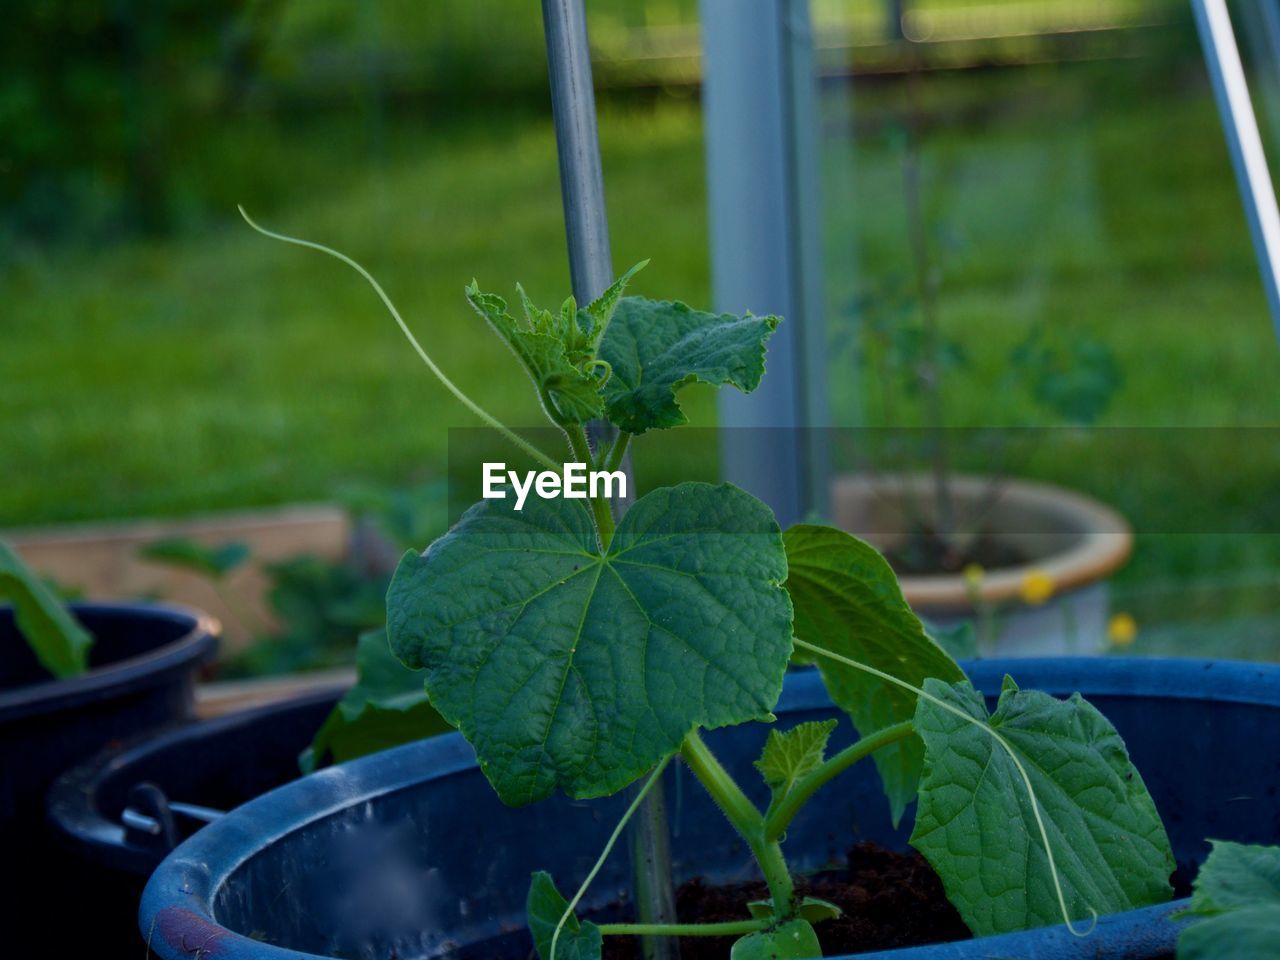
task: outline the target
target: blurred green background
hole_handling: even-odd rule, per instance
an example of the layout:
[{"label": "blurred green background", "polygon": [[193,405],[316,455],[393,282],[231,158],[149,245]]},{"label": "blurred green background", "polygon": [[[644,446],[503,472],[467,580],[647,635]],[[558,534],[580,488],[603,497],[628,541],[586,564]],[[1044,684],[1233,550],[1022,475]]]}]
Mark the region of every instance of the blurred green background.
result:
[{"label": "blurred green background", "polygon": [[[444,369],[497,416],[519,425],[530,421],[528,388],[461,299],[468,280],[509,296],[518,280],[539,300],[558,303],[569,288],[539,10],[531,0],[177,0],[67,1],[10,10],[0,54],[0,411],[0,528],[194,512],[330,498],[352,482],[404,487],[441,475],[450,427],[473,425],[416,359],[368,289],[339,263],[253,235],[234,212],[240,202],[265,226],[339,247],[373,270]],[[920,398],[866,363],[866,323],[885,309],[913,312],[911,230],[902,174],[913,150],[943,332],[964,349],[965,365],[942,386],[948,426],[1034,425],[1049,422],[1023,390],[999,388],[1012,350],[1035,328],[1070,332],[1106,346],[1122,375],[1100,427],[1280,427],[1280,360],[1188,4],[1163,0],[906,0],[905,39],[892,25],[889,0],[814,0],[821,78],[832,412],[837,426],[919,425]],[[638,290],[707,306],[710,291],[696,0],[588,0],[615,265],[652,257]],[[1248,644],[1275,645],[1276,536],[1148,537],[1121,578],[1121,599],[1141,620],[1249,623]],[[1114,497],[1112,452],[1064,447],[1022,465],[1024,472]],[[1195,514],[1216,496],[1211,484],[1169,483],[1131,493],[1130,516],[1156,497],[1164,509]],[[714,450],[672,447],[643,471],[649,481],[714,470]],[[1277,488],[1273,456],[1236,461],[1233,498]],[[1245,53],[1265,106],[1272,108],[1277,65],[1247,44]],[[686,405],[701,426],[716,422],[711,398],[696,392]]]}]

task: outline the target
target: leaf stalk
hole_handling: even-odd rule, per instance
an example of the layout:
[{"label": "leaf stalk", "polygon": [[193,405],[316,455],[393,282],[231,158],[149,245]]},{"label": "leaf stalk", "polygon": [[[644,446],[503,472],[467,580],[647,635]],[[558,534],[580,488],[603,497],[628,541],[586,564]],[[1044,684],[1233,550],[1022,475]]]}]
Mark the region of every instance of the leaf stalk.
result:
[{"label": "leaf stalk", "polygon": [[765,840],[777,841],[785,832],[789,824],[804,805],[820,788],[853,765],[877,750],[899,741],[913,734],[914,727],[911,721],[903,721],[865,737],[829,758],[820,766],[802,778],[791,788],[777,805],[769,810],[766,816],[764,828]]}]

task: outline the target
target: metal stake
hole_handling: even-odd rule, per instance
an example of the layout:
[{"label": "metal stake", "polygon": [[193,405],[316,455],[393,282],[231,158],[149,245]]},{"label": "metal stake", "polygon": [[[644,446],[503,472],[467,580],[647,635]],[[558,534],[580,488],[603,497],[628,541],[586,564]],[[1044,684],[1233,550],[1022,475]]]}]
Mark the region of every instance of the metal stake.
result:
[{"label": "metal stake", "polygon": [[[543,0],[542,6],[572,287],[577,302],[584,306],[605,291],[614,278],[610,245],[585,11],[582,0]],[[675,915],[668,827],[660,790],[654,790],[638,811],[629,832],[638,918],[645,923],[674,923]],[[646,960],[679,960],[677,939],[647,937],[642,940]],[[598,444],[610,434],[609,424],[594,424],[591,433]]]}]

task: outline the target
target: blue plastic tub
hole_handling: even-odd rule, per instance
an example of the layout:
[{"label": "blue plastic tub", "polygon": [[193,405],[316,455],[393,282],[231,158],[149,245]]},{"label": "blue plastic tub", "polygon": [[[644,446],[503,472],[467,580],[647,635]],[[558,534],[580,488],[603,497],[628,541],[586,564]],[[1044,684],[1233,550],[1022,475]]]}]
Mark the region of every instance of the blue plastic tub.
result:
[{"label": "blue plastic tub", "polygon": [[71,609],[95,639],[87,673],[68,679],[55,679],[42,667],[17,631],[11,607],[0,605],[0,852],[9,868],[0,903],[0,921],[5,925],[4,955],[35,956],[47,949],[46,930],[65,919],[67,889],[78,878],[77,861],[65,855],[45,821],[45,795],[52,781],[66,768],[80,762],[109,743],[190,716],[197,668],[213,654],[218,626],[200,612],[154,604],[71,604]]},{"label": "blue plastic tub", "polygon": [[[165,960],[217,957],[228,960],[328,957],[412,960],[442,955],[489,960],[530,957],[523,910],[530,871],[545,867],[567,889],[584,875],[621,811],[624,798],[583,803],[558,798],[521,809],[504,808],[479,772],[466,742],[454,734],[382,753],[318,773],[252,801],[191,838],[163,862],[146,887],[140,913],[141,931]],[[1195,866],[1207,853],[1206,837],[1273,843],[1280,835],[1280,667],[1215,661],[1125,659],[985,661],[968,666],[970,675],[985,692],[994,693],[1006,671],[1023,685],[1063,696],[1079,689],[1118,726],[1166,821],[1179,863]],[[1176,903],[1105,917],[1089,937],[1078,938],[1057,927],[980,940],[863,955],[902,960],[1113,958],[1144,960],[1171,955],[1178,929]],[[839,857],[858,839],[904,848],[911,815],[894,831],[872,765],[857,766],[817,796],[788,832],[785,850],[798,869],[817,868]],[[701,875],[715,881],[752,877],[749,854],[696,784],[682,771],[667,783],[680,878]],[[749,765],[757,755],[768,728],[752,725],[709,733],[708,742],[758,802],[765,788]],[[785,724],[834,715],[816,675],[806,671],[789,677],[777,714]],[[627,887],[627,856],[620,852],[604,867],[585,908],[604,908]]]}]

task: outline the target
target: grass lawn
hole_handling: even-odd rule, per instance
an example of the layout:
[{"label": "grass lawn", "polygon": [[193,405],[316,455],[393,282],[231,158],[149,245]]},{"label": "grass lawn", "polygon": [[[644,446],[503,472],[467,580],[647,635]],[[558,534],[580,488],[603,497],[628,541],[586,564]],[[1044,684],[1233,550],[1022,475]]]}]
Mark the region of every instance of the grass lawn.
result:
[{"label": "grass lawn", "polygon": [[[254,235],[231,209],[209,229],[165,243],[129,243],[113,249],[32,255],[4,270],[1,291],[0,407],[7,412],[0,430],[0,527],[102,518],[173,514],[322,498],[348,480],[401,483],[441,470],[450,427],[476,424],[429,375],[363,281],[341,263]],[[569,291],[551,124],[541,117],[517,118],[503,124],[456,124],[442,131],[400,122],[388,131],[388,154],[372,158],[349,121],[296,132],[291,137],[239,145],[256,152],[267,179],[293,169],[301,182],[286,202],[249,204],[261,223],[341,248],[375,272],[438,363],[492,413],[517,425],[530,421],[528,387],[516,364],[464,302],[462,289],[475,275],[484,287],[514,298],[517,280],[536,298],[556,305]],[[617,264],[653,257],[640,288],[705,303],[708,289],[700,120],[693,108],[678,105],[604,113],[602,125]]]},{"label": "grass lawn", "polygon": [[[402,484],[441,472],[451,427],[475,425],[427,374],[362,281],[336,261],[256,237],[229,210],[218,222],[165,243],[127,243],[108,249],[27,253],[0,272],[0,407],[0,526],[190,512],[324,498],[349,481]],[[1007,353],[1034,322],[1095,336],[1115,351],[1125,379],[1103,426],[1206,428],[1280,426],[1280,360],[1212,101],[1194,67],[1152,81],[1149,65],[1109,64],[927,77],[924,88],[923,202],[939,254],[941,324],[966,346],[970,367],[945,381],[946,414],[953,426],[1028,425],[1044,421],[1022,393],[1002,387]],[[388,118],[378,130],[341,118],[269,132],[230,130],[206,158],[211,176],[224,163],[243,179],[252,211],[268,227],[339,246],[377,274],[432,354],[463,387],[501,419],[527,422],[527,384],[461,297],[467,280],[510,297],[518,279],[542,302],[558,302],[568,287],[552,131],[543,116],[515,114],[500,123],[459,120],[433,128],[413,118]],[[1256,574],[1280,564],[1277,537],[1184,535],[1174,528],[1186,516],[1199,534],[1215,530],[1212,508],[1278,490],[1275,455],[1254,449],[1225,468],[1209,453],[1167,471],[1127,471],[1113,441],[1042,445],[1018,469],[1111,498],[1148,531],[1122,583],[1135,610],[1154,617],[1172,604],[1203,612],[1180,585],[1212,570],[1249,570],[1242,611],[1273,605],[1274,592]],[[911,280],[902,185],[902,88],[870,84],[854,101],[856,138],[825,150],[833,422],[845,426],[919,424],[919,402],[900,393],[885,407],[877,380],[854,375],[859,321],[851,303]],[[616,266],[652,257],[637,289],[706,304],[709,290],[701,120],[695,103],[669,97],[647,104],[604,106],[601,126]],[[675,445],[675,468],[711,472],[713,451]],[[711,397],[695,391],[687,406],[701,425],[715,424]],[[667,478],[646,457],[641,443],[642,481]]]}]

